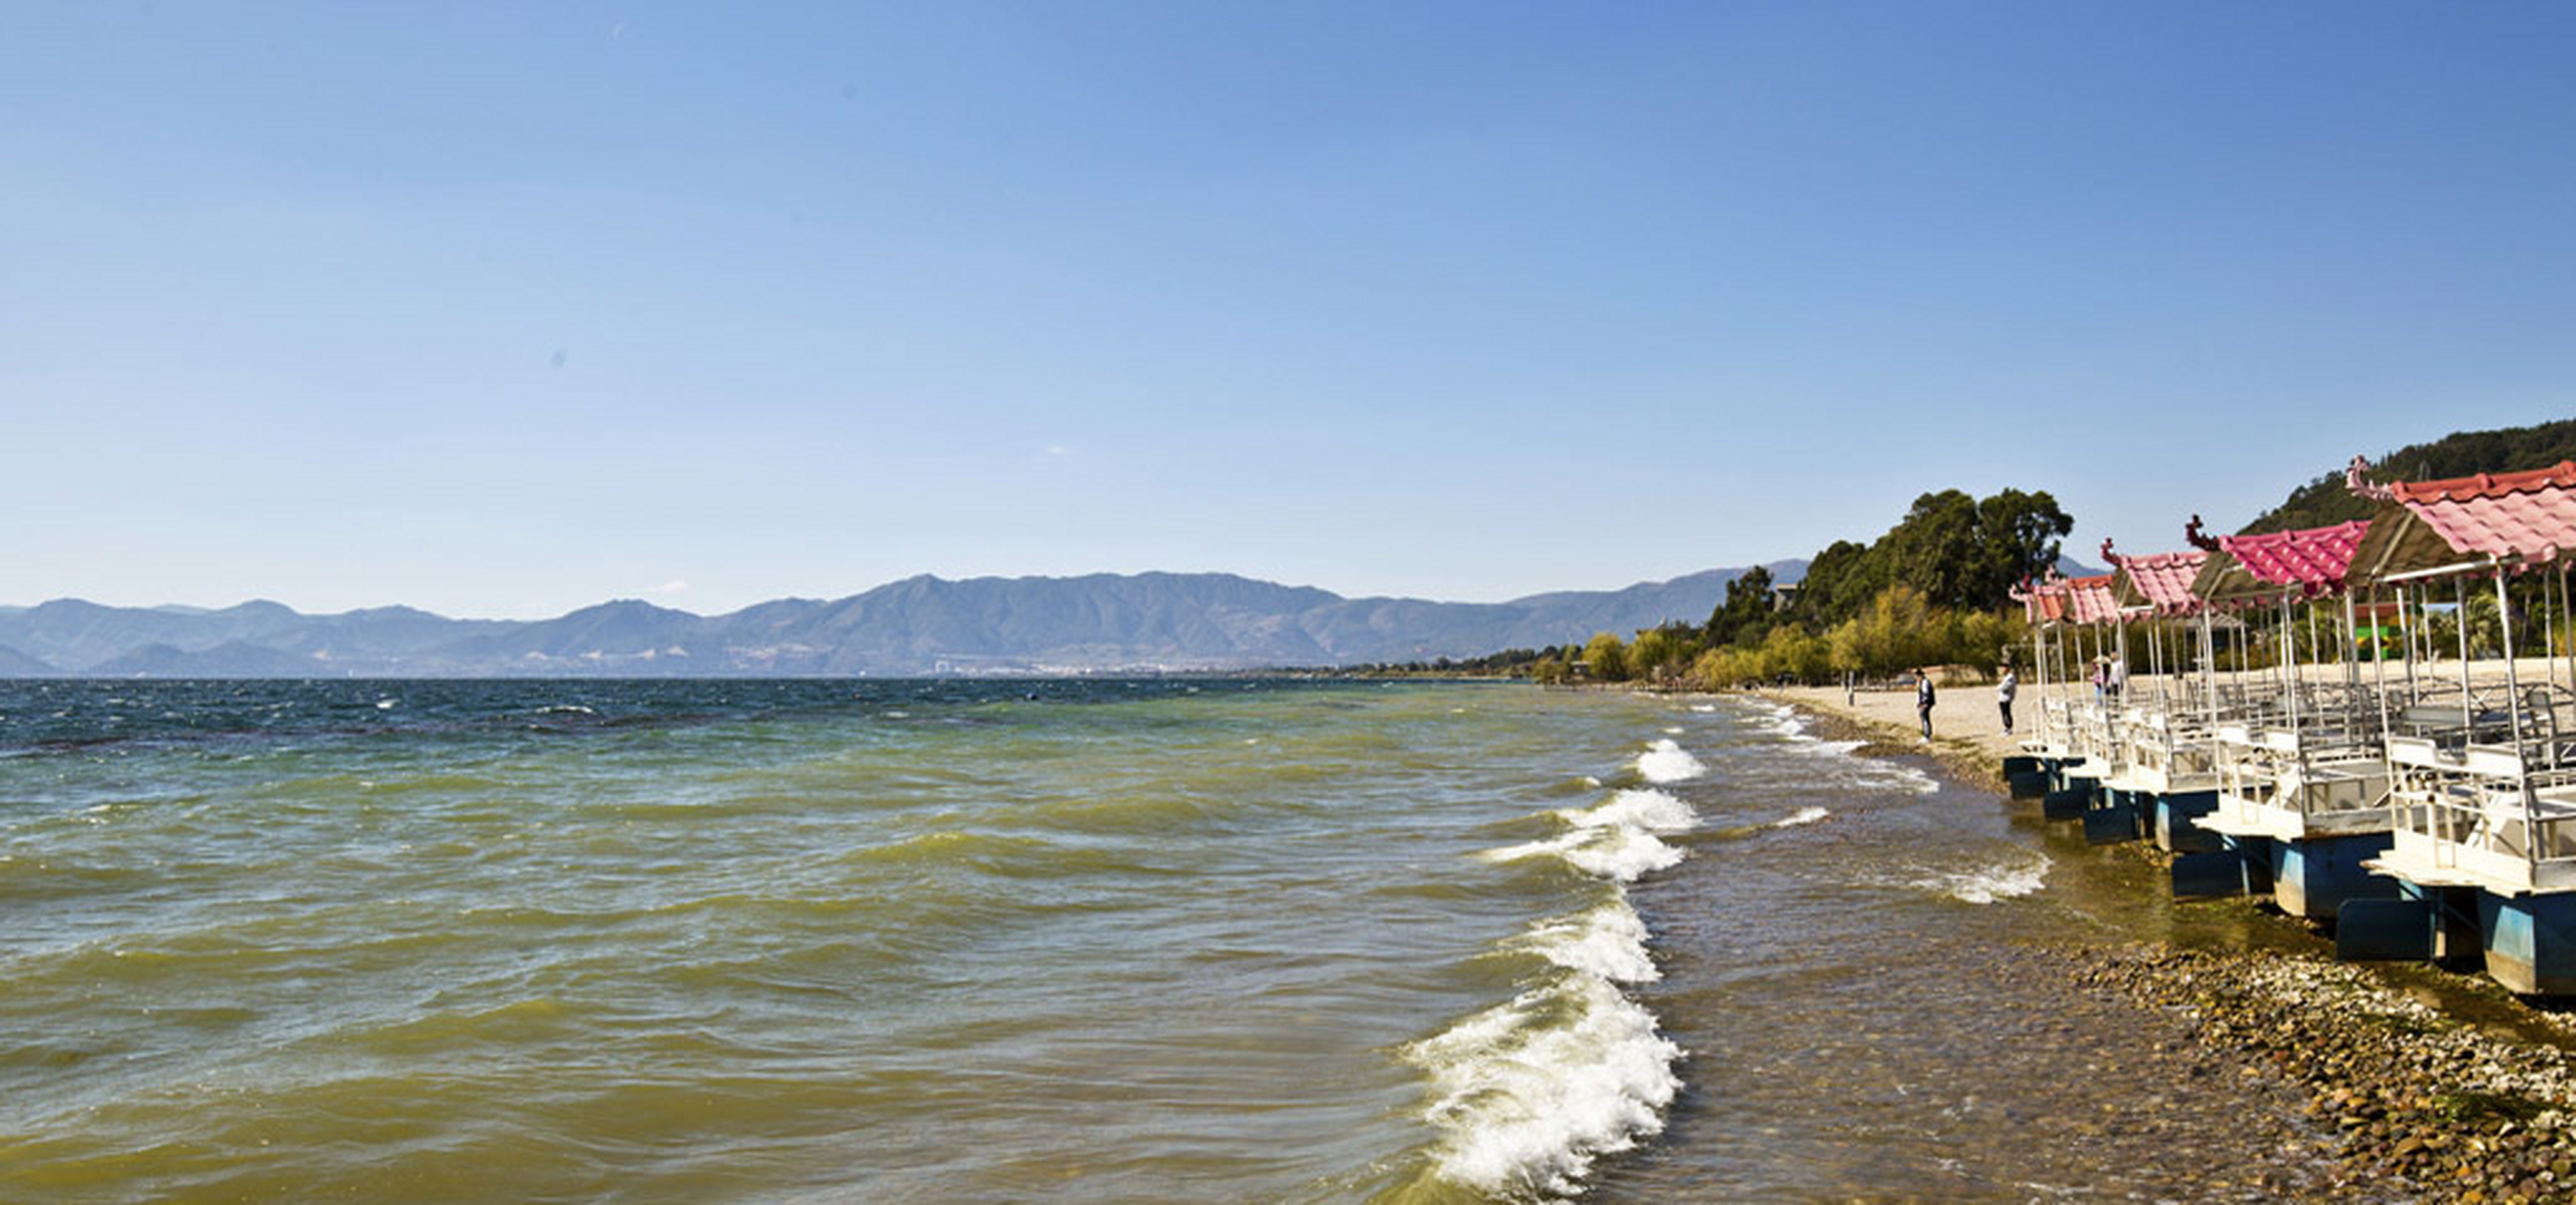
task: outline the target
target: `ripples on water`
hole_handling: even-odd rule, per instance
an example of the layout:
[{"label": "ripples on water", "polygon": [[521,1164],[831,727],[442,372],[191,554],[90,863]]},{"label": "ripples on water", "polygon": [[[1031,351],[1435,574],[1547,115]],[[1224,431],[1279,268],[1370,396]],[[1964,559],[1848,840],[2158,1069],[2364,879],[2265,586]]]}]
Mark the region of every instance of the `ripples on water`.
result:
[{"label": "ripples on water", "polygon": [[[1651,707],[1514,690],[1293,683],[46,683],[0,685],[0,1199],[296,1199],[1341,1200],[1570,1184],[1591,1156],[1651,1132],[1672,1080],[1652,1016],[1611,986],[1652,976],[1646,937],[1619,884],[1677,855],[1653,834],[1690,823],[1679,802],[1579,784],[1587,773],[1634,784]],[[1572,1073],[1636,1057],[1608,1086]]]},{"label": "ripples on water", "polygon": [[[1881,1174],[1939,1174],[1953,1199],[2008,1199],[2042,1177],[2088,1174],[1918,1115],[1907,1093],[1984,1082],[1940,1061],[2019,1066],[1978,1048],[2013,1034],[1956,1007],[1889,1007],[1889,993],[1942,993],[1944,967],[2053,923],[2050,853],[1989,799],[1946,792],[1918,766],[1856,758],[1770,708],[1488,687],[1267,681],[963,683],[735,682],[0,683],[0,1200],[1194,1201],[1836,1199]],[[2064,1067],[2046,1057],[2017,1073],[2023,1091]]]}]

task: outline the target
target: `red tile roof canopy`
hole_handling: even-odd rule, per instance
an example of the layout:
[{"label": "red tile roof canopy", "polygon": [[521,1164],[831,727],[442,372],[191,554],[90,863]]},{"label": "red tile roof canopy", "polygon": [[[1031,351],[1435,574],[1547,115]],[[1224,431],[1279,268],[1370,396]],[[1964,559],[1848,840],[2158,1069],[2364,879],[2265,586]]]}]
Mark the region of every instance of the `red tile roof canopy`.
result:
[{"label": "red tile roof canopy", "polygon": [[2118,618],[2119,608],[2117,597],[2113,589],[2115,574],[2104,574],[2067,580],[2068,613],[2074,622],[2088,624],[2111,622]]},{"label": "red tile roof canopy", "polygon": [[2134,599],[2151,606],[2157,614],[2169,616],[2195,614],[2203,604],[2191,589],[2210,553],[2195,550],[2134,557],[2111,555],[2118,577],[2126,586],[2118,592],[2123,601]]},{"label": "red tile roof canopy", "polygon": [[2576,547],[2576,461],[2564,461],[2550,468],[2505,474],[2486,474],[2434,481],[2391,483],[2394,499],[2461,553],[2545,563]]},{"label": "red tile roof canopy", "polygon": [[2243,536],[2217,536],[2220,547],[2257,581],[2271,586],[2293,586],[2310,595],[2343,589],[2355,552],[2371,524],[2365,519],[2332,526]]},{"label": "red tile roof canopy", "polygon": [[2024,603],[2026,620],[2035,625],[2053,623],[2064,619],[2066,614],[2066,582],[2053,577],[2049,580],[2034,584],[2026,583],[2025,588],[2012,591],[2010,596]]}]

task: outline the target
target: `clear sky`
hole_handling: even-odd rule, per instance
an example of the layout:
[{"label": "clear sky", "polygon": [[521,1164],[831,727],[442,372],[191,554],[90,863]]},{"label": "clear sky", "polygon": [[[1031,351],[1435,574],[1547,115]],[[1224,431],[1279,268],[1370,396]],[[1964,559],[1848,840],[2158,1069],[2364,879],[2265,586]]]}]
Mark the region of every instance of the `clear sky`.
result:
[{"label": "clear sky", "polygon": [[266,596],[312,612],[403,602],[462,617],[541,617],[618,596],[716,614],[775,596],[838,597],[901,577],[1222,570],[1343,592],[1484,601],[1810,554],[1835,538],[1873,539],[1925,490],[2048,489],[2079,521],[2069,551],[2168,549],[2191,512],[2230,528],[2342,461],[2450,432],[2576,416],[2576,4],[1270,2],[295,4],[19,0],[0,7],[0,602],[225,603]]}]

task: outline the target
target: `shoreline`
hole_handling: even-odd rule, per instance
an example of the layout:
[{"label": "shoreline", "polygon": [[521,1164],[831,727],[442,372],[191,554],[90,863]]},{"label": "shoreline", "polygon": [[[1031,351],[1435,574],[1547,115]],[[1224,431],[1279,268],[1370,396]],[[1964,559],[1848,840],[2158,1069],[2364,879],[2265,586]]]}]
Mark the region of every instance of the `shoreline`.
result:
[{"label": "shoreline", "polygon": [[[2305,1099],[2296,1119],[2315,1133],[2309,1150],[2283,1150],[2281,1163],[2319,1159],[2330,1166],[2335,1188],[2372,1198],[2393,1190],[2401,1199],[2499,1203],[2576,1202],[2576,1029],[2564,1015],[2504,997],[2511,1028],[2461,1008],[2458,997],[2495,999],[2498,994],[2457,983],[2440,992],[2407,985],[2375,964],[2345,964],[2317,955],[2265,948],[2185,949],[2164,941],[2125,940],[2053,951],[2069,981],[2082,991],[2177,1025],[2199,1049],[2168,1049],[2161,1041],[2139,1054],[2165,1062],[2178,1089],[2237,1091],[2207,1082],[2206,1058],[2218,1056],[2244,1081],[2289,1089]],[[1862,741],[1855,755],[1925,757],[1955,783],[1994,794],[2003,808],[2034,808],[2008,799],[2000,762],[2017,737],[2004,734],[1990,687],[1958,689],[1982,707],[1936,703],[1932,742],[1918,734],[1910,691],[1859,691],[1848,705],[1838,688],[1791,687],[1750,691],[1751,696],[1794,707],[1833,739]],[[2275,1168],[2213,1168],[2212,1190],[2229,1183],[2228,1199],[2299,1199]]]}]

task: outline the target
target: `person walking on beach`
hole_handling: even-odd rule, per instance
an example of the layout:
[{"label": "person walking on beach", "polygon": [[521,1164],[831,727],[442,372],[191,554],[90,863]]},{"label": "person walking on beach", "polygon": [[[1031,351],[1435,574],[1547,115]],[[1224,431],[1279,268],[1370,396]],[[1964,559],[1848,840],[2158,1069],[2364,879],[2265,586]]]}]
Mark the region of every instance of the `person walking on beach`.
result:
[{"label": "person walking on beach", "polygon": [[2017,692],[2017,677],[2009,665],[1999,667],[2001,675],[1997,687],[1997,698],[2001,719],[2003,733],[2008,736],[2013,733],[2013,719],[2012,710]]},{"label": "person walking on beach", "polygon": [[1930,743],[1932,736],[1931,716],[1936,697],[1934,687],[1923,668],[1918,667],[1914,670],[1917,709],[1920,719],[1924,744]]}]

